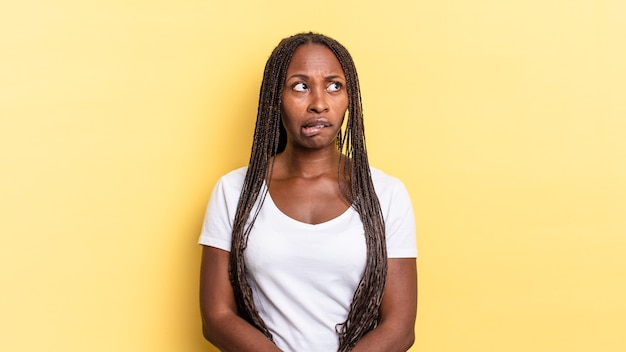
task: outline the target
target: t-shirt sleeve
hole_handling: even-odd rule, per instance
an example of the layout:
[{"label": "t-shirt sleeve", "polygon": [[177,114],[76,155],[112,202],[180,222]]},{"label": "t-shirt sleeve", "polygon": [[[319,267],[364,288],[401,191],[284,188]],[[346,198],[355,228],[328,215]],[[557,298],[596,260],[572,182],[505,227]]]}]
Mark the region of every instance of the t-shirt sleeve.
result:
[{"label": "t-shirt sleeve", "polygon": [[400,180],[394,178],[386,191],[388,192],[381,201],[381,207],[385,216],[386,238],[388,258],[417,258],[416,231],[414,213],[410,197],[406,188]]},{"label": "t-shirt sleeve", "polygon": [[217,183],[214,188],[207,207],[199,240],[199,244],[213,247],[228,251],[230,251],[231,247],[232,226],[236,209],[239,194],[229,186],[224,176]]}]

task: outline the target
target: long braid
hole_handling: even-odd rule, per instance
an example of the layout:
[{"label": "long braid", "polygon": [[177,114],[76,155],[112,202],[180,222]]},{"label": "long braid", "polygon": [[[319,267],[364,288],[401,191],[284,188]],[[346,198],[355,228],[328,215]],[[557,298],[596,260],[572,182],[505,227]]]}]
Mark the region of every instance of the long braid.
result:
[{"label": "long braid", "polygon": [[[367,255],[366,264],[363,276],[355,292],[346,321],[337,325],[339,336],[339,352],[350,351],[359,340],[368,332],[375,328],[379,320],[379,310],[384,290],[387,271],[387,259],[384,221],[378,199],[376,195],[371,177],[366,148],[360,88],[357,73],[351,57],[345,48],[340,45],[337,49],[331,48],[342,65],[346,78],[346,84],[350,101],[344,141],[340,146],[344,155],[342,168],[349,171],[350,199],[352,205],[359,214],[363,224],[367,248]],[[346,179],[344,175],[344,191],[347,184]]]},{"label": "long braid", "polygon": [[[268,169],[268,164],[271,156],[276,154],[279,145],[281,112],[280,107],[280,99],[284,78],[291,55],[285,55],[285,48],[277,47],[265,66],[264,76],[260,90],[257,118],[250,159],[247,171],[235,216],[233,226],[229,273],[237,305],[238,314],[262,332],[270,339],[272,339],[271,333],[259,315],[253,300],[251,288],[246,278],[246,268],[243,253],[247,245],[247,240],[258,211],[254,215],[251,222],[246,226],[255,203],[260,194]],[[261,205],[266,193],[261,196]]]},{"label": "long braid", "polygon": [[247,245],[248,237],[269,189],[269,184],[264,188],[264,179],[271,180],[273,156],[283,151],[286,144],[286,135],[281,120],[281,97],[287,69],[293,54],[300,45],[311,43],[324,45],[333,51],[342,66],[345,75],[348,98],[348,117],[343,137],[338,137],[338,145],[341,155],[338,167],[339,186],[360,216],[364,230],[367,249],[366,265],[363,276],[355,292],[346,321],[338,324],[339,352],[350,351],[365,334],[375,328],[379,320],[379,310],[387,275],[387,261],[384,222],[381,209],[372,183],[365,142],[362,108],[358,78],[353,60],[346,49],[333,39],[315,33],[303,33],[282,40],[272,53],[266,64],[260,92],[256,124],[250,160],[236,212],[233,227],[229,274],[234,293],[239,315],[245,319],[271,339],[271,334],[255,307],[251,288],[246,278],[246,268],[243,253]]}]

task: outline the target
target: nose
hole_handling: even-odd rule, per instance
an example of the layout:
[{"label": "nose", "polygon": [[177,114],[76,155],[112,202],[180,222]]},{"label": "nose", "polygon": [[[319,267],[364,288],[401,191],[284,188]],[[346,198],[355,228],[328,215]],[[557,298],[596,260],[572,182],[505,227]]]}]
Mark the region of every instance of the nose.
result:
[{"label": "nose", "polygon": [[307,111],[320,114],[329,111],[329,105],[327,100],[328,98],[325,93],[325,91],[320,91],[320,89],[311,90],[309,104],[307,108]]}]

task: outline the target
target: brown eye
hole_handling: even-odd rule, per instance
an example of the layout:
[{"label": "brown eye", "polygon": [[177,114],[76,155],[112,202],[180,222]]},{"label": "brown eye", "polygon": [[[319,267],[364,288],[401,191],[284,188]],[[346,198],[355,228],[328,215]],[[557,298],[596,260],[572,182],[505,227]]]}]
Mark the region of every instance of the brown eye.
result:
[{"label": "brown eye", "polygon": [[342,84],[338,82],[331,82],[328,87],[328,91],[335,92],[340,90],[342,86]]},{"label": "brown eye", "polygon": [[304,91],[308,89],[308,87],[305,83],[299,82],[293,85],[293,87],[294,90],[299,92]]}]

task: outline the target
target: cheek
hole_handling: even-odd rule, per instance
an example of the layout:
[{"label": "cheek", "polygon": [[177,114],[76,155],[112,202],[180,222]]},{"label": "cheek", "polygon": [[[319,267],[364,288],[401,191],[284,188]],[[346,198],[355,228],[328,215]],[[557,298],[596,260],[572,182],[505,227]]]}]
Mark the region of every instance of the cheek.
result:
[{"label": "cheek", "polygon": [[283,97],[281,104],[281,109],[282,113],[291,116],[298,110],[298,102],[291,98],[287,97]]},{"label": "cheek", "polygon": [[342,116],[345,116],[346,113],[348,108],[348,103],[347,99],[341,103],[339,109],[342,113]]},{"label": "cheek", "polygon": [[287,133],[290,134],[293,130],[295,125],[297,125],[297,120],[294,116],[294,111],[288,107],[283,107],[281,110],[281,120],[284,128],[285,128]]},{"label": "cheek", "polygon": [[345,112],[348,109],[349,101],[347,94],[344,94],[338,102],[339,109]]},{"label": "cheek", "polygon": [[288,126],[293,119],[293,112],[288,108],[282,108],[281,111],[281,119],[284,125],[287,126]]}]

